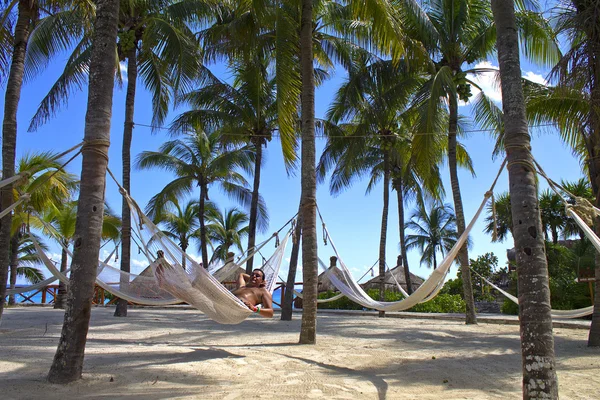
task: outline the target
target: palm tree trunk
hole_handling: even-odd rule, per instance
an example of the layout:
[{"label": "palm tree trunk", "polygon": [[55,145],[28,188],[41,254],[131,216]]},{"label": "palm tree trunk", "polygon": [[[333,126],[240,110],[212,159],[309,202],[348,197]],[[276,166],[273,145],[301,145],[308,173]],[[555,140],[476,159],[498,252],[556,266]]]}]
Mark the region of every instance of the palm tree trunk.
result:
[{"label": "palm tree trunk", "polygon": [[[15,29],[12,59],[6,88],[2,134],[2,178],[6,179],[14,176],[17,132],[17,114],[24,74],[24,62],[33,16],[30,0],[19,0],[18,15]],[[0,320],[3,313],[10,257],[10,250],[12,218],[12,213],[8,213],[1,221],[0,228]],[[5,211],[13,202],[13,184],[8,184],[0,190],[0,209]]]},{"label": "palm tree trunk", "polygon": [[294,235],[294,239],[290,258],[290,262],[287,280],[284,295],[284,302],[282,306],[281,316],[281,320],[285,320],[289,321],[292,320],[293,308],[293,293],[295,284],[301,239],[302,227],[302,216],[301,214],[302,208],[300,205]]},{"label": "palm tree trunk", "polygon": [[552,241],[554,245],[558,244],[558,232],[556,228],[554,226],[552,229]]},{"label": "palm tree trunk", "polygon": [[548,272],[537,193],[537,182],[533,165],[522,89],[518,39],[514,11],[513,0],[492,0],[493,13],[497,28],[497,46],[500,71],[505,130],[505,148],[507,154],[512,215],[517,264],[523,383],[523,399],[546,398],[558,399],[558,382],[556,374]]},{"label": "palm tree trunk", "polygon": [[[59,280],[59,285],[56,297],[54,303],[54,309],[64,309],[66,305],[66,299],[67,285]],[[61,259],[60,272],[64,274],[67,269],[67,258],[68,254],[65,248],[62,248]],[[65,247],[68,246],[68,243],[64,243]]]},{"label": "palm tree trunk", "polygon": [[[262,137],[253,138],[256,159],[255,162],[254,178],[249,220],[248,244],[247,248],[249,252],[253,251],[255,244],[257,220],[259,195],[260,178],[262,159]],[[253,257],[251,257],[247,260],[246,269],[246,273],[250,274],[253,269]]]},{"label": "palm tree trunk", "polygon": [[187,267],[187,263],[186,252],[188,246],[186,245],[181,245],[182,253],[182,267],[185,271]]},{"label": "palm tree trunk", "polygon": [[[122,154],[122,187],[130,194],[131,160],[131,149],[134,121],[135,96],[137,81],[137,41],[129,53],[127,71],[128,78],[125,109],[125,118],[123,135]],[[121,252],[121,261],[120,266],[122,273],[120,279],[120,285],[126,288],[129,284],[128,275],[124,274],[130,272],[131,250],[131,213],[127,200],[123,196],[122,203]],[[126,317],[128,301],[124,299],[119,299],[114,314],[115,317]]]},{"label": "palm tree trunk", "polygon": [[[17,271],[19,260],[18,256],[19,238],[19,233],[17,233],[12,236],[11,240],[10,253],[10,276],[9,283],[11,289],[14,289],[16,285],[17,275]],[[15,295],[10,295],[9,298],[9,305],[15,305]]]},{"label": "palm tree trunk", "polygon": [[[593,78],[591,83],[590,98],[590,123],[591,137],[594,142],[593,151],[594,156],[591,162],[594,166],[594,170],[597,174],[593,174],[592,185],[596,199],[596,207],[600,207],[600,149],[600,117],[600,32],[597,28],[597,22],[589,21],[592,23],[586,25],[586,32],[587,40],[591,45],[587,46],[589,53],[588,59],[591,64]],[[592,321],[588,338],[588,346],[593,347],[600,347],[600,260],[598,254],[596,254],[595,275],[595,294],[594,309],[592,317]],[[600,217],[595,220],[596,235],[600,234]]]},{"label": "palm tree trunk", "polygon": [[200,238],[201,242],[201,248],[203,267],[207,270],[209,266],[209,262],[207,246],[207,235],[205,221],[204,217],[205,215],[205,207],[206,193],[207,189],[205,184],[201,183],[200,186],[199,211]]},{"label": "palm tree trunk", "polygon": [[397,186],[398,211],[399,221],[399,233],[401,254],[400,256],[402,261],[405,277],[406,286],[406,290],[409,295],[413,293],[411,279],[407,255],[405,235],[404,207],[403,190],[402,182],[400,179]]},{"label": "palm tree trunk", "polygon": [[301,157],[301,182],[302,231],[303,237],[302,244],[303,266],[303,311],[299,343],[304,344],[316,344],[317,310],[317,288],[318,266],[316,216],[316,169],[315,164],[316,158],[315,151],[315,82],[313,64],[312,34],[313,30],[313,7],[312,0],[302,0],[300,39],[300,51],[302,86],[301,91],[301,118],[302,134]]},{"label": "palm tree trunk", "polygon": [[83,367],[84,353],[91,312],[93,293],[100,247],[104,209],[105,178],[107,165],[114,80],[117,28],[119,0],[96,0],[97,8],[89,73],[89,90],[84,139],[86,143],[82,148],[82,165],[76,227],[74,238],[74,251],[71,276],[68,291],[67,304],[62,331],[57,350],[47,379],[53,383],[67,383],[80,379]]},{"label": "palm tree trunk", "polygon": [[[384,164],[383,193],[383,203],[382,218],[380,234],[379,257],[379,301],[385,301],[385,277],[386,255],[387,230],[389,206],[389,190],[390,178],[389,157],[389,153],[386,149],[384,152]],[[379,317],[385,317],[385,311],[379,311]]]},{"label": "palm tree trunk", "polygon": [[[456,153],[457,149],[457,139],[456,139],[458,120],[458,104],[456,94],[449,95],[449,125],[448,148],[448,159],[452,191],[456,218],[457,230],[459,237],[465,230],[465,221],[461,195],[458,177]],[[461,267],[461,273],[463,284],[464,301],[466,306],[465,319],[465,324],[476,324],[477,320],[475,310],[473,293],[469,263],[469,259],[467,245],[465,244],[459,252],[458,257]]]}]

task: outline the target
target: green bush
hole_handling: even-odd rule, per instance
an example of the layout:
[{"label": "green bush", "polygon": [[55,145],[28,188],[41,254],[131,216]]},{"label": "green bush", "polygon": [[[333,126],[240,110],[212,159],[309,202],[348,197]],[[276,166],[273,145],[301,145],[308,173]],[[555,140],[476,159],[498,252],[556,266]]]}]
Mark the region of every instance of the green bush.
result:
[{"label": "green bush", "polygon": [[512,301],[508,299],[505,299],[501,307],[501,312],[502,314],[513,315],[518,315],[518,305]]},{"label": "green bush", "polygon": [[[464,302],[459,295],[441,294],[428,302],[419,304],[407,311],[416,312],[447,313],[451,313],[464,312],[465,308]],[[323,309],[364,310],[364,307],[352,301],[346,297],[341,298],[327,303],[319,303],[318,307]],[[392,291],[385,291],[384,296],[384,301],[389,302],[401,301],[404,297],[401,293]],[[379,289],[368,289],[367,293],[372,299],[379,300]],[[318,295],[319,299],[330,298],[338,294],[332,291],[327,291]]]},{"label": "green bush", "polygon": [[436,313],[465,313],[465,303],[460,295],[440,294],[428,302],[418,304],[407,311],[413,312]]}]

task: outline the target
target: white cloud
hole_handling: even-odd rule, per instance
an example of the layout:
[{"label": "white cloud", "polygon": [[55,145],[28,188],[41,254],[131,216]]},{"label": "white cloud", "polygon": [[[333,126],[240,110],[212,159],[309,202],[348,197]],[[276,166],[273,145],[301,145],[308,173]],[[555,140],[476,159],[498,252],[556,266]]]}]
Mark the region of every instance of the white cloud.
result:
[{"label": "white cloud", "polygon": [[[497,73],[490,70],[498,70],[498,67],[486,60],[475,65],[473,69],[482,69],[489,70],[476,74],[468,74],[467,78],[472,81],[480,87],[486,95],[496,102],[501,102],[502,98],[499,84],[499,80],[497,77]],[[472,86],[471,91],[473,95],[468,103],[461,102],[460,105],[468,105],[480,92],[480,90]]]},{"label": "white cloud", "polygon": [[128,81],[128,73],[127,62],[125,61],[120,61],[119,64],[119,68],[121,76],[122,79],[124,83],[127,83]]},{"label": "white cloud", "polygon": [[[475,65],[472,69],[481,69],[488,70],[478,74],[468,74],[467,78],[477,84],[490,99],[497,103],[501,103],[502,99],[502,95],[500,85],[500,80],[498,72],[499,68],[498,66],[494,65],[489,61],[484,61]],[[530,81],[542,84],[547,84],[547,82],[542,75],[530,71],[526,71],[522,76]],[[472,86],[471,91],[473,95],[466,104],[465,102],[460,102],[461,106],[469,105],[474,98],[480,93],[480,90]]]},{"label": "white cloud", "polygon": [[545,85],[549,84],[548,83],[544,77],[531,71],[527,71],[523,76],[525,78],[533,82]]}]

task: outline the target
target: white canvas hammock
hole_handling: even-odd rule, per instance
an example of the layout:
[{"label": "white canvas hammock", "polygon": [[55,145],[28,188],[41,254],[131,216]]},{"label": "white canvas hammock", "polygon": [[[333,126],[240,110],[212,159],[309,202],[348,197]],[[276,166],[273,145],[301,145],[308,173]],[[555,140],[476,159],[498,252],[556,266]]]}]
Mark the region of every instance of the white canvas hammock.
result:
[{"label": "white canvas hammock", "polygon": [[469,234],[488,200],[491,196],[491,192],[488,191],[475,215],[463,233],[450,251],[442,261],[437,269],[409,296],[397,302],[383,302],[372,299],[352,277],[350,272],[341,258],[327,230],[326,231],[332,247],[339,261],[339,267],[337,266],[330,268],[327,273],[329,278],[335,287],[343,294],[353,301],[365,307],[382,311],[399,311],[406,310],[426,300],[435,297],[443,285],[444,280],[455,258],[462,247],[465,244]]},{"label": "white canvas hammock", "polygon": [[[145,247],[144,254],[157,254],[161,251],[162,256],[150,264],[158,286],[172,295],[200,310],[214,321],[225,324],[236,324],[242,322],[252,313],[244,303],[234,295],[204,268],[183,251],[151,221],[142,212],[135,202],[124,190],[122,192],[129,205],[140,237],[147,236],[153,240],[143,241]],[[270,293],[274,290],[278,273],[283,257],[287,242],[292,230],[291,228],[285,236],[273,255],[262,268],[265,276],[266,288]],[[232,265],[234,270],[239,265]],[[162,269],[158,275],[157,268]]]},{"label": "white canvas hammock", "polygon": [[[572,218],[584,233],[600,254],[600,240],[595,233],[576,211],[574,206],[565,199],[561,192],[566,193],[575,200],[577,205],[580,201],[577,197],[570,193],[562,186],[555,182],[547,176],[537,161],[533,160],[538,170],[538,174],[545,178],[548,183],[550,188],[559,196],[565,205],[566,209],[566,214]],[[593,306],[589,306],[583,308],[571,310],[559,310],[551,309],[552,318],[563,318],[567,319],[574,318],[579,318],[593,314]],[[471,270],[491,286],[516,304],[519,304],[518,298],[502,289],[475,271]],[[584,206],[593,209],[593,213],[600,215],[600,210],[589,203]]]},{"label": "white canvas hammock", "polygon": [[367,308],[383,311],[400,311],[409,309],[420,303],[428,301],[436,296],[443,286],[445,278],[453,262],[460,250],[465,244],[472,229],[482,212],[487,202],[493,196],[493,190],[506,163],[506,159],[502,164],[489,190],[485,193],[484,198],[474,216],[452,248],[444,258],[440,264],[424,282],[410,295],[400,301],[392,302],[387,302],[377,301],[371,298],[353,278],[349,270],[341,258],[329,233],[324,223],[323,226],[325,234],[328,238],[335,253],[338,258],[339,266],[332,266],[326,273],[333,285],[343,294],[353,301]]},{"label": "white canvas hammock", "polygon": [[[317,299],[318,304],[326,303],[334,301],[344,297],[344,293],[340,293],[329,298],[323,299]],[[394,281],[398,289],[405,297],[409,296],[407,292],[402,287],[393,274],[391,274]],[[359,282],[374,268],[372,267],[366,271],[360,278],[355,281]],[[324,262],[319,258],[319,264],[324,270],[326,272],[328,268],[326,267]],[[303,297],[302,293],[298,291],[294,290],[293,294],[302,299]],[[389,266],[386,271],[390,272]],[[284,281],[281,277],[279,278]]]},{"label": "white canvas hammock", "polygon": [[[58,280],[58,278],[53,274],[52,276],[46,279],[34,284],[26,286],[16,288],[12,289],[7,289],[6,294],[7,296],[12,295],[24,293],[32,291],[40,290]],[[103,262],[99,263],[98,274],[102,272],[103,268],[110,260],[117,250],[117,246]],[[65,279],[69,279],[67,277],[70,270],[69,268],[63,273],[59,271],[59,274],[64,275]],[[48,260],[53,264],[54,264],[48,257],[44,257]],[[46,265],[46,263],[43,264]]]}]

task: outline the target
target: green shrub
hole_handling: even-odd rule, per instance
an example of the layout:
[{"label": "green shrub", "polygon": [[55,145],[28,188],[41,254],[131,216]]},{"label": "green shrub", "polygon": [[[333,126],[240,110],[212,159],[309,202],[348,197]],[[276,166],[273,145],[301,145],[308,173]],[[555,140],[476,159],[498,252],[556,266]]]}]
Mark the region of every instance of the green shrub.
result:
[{"label": "green shrub", "polygon": [[[464,312],[465,308],[464,300],[458,295],[440,294],[428,302],[416,306],[407,311],[416,312],[430,312],[451,313]],[[323,309],[364,310],[364,307],[352,301],[346,297],[341,298],[327,303],[319,303],[318,307]],[[385,291],[384,296],[384,301],[389,302],[401,301],[404,297],[401,293],[392,291]],[[379,289],[368,289],[367,293],[372,299],[379,300]],[[319,294],[317,298],[322,299],[330,298],[338,294],[332,291],[328,291]]]},{"label": "green shrub", "polygon": [[513,315],[518,315],[518,305],[512,301],[508,299],[505,299],[501,307],[501,312],[502,314]]},{"label": "green shrub", "polygon": [[465,303],[460,295],[440,294],[428,302],[418,304],[407,311],[413,312],[436,313],[465,313]]}]

